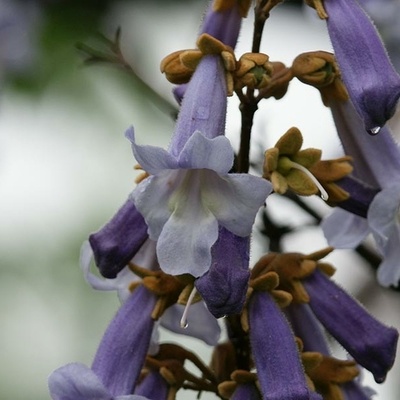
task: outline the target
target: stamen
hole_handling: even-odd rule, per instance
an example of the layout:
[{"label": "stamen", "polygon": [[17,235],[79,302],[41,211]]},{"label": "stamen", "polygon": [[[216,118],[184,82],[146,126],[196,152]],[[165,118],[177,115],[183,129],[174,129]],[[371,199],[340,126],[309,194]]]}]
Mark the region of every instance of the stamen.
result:
[{"label": "stamen", "polygon": [[303,166],[295,162],[291,161],[290,160],[290,165],[294,168],[298,169],[305,173],[313,182],[317,187],[319,190],[321,194],[321,198],[325,201],[329,200],[329,196],[325,189],[324,189],[320,183],[310,171]]},{"label": "stamen", "polygon": [[195,287],[193,287],[188,299],[183,313],[180,322],[180,326],[184,329],[186,329],[188,326],[187,320],[188,312],[189,308],[192,303],[197,291]]}]

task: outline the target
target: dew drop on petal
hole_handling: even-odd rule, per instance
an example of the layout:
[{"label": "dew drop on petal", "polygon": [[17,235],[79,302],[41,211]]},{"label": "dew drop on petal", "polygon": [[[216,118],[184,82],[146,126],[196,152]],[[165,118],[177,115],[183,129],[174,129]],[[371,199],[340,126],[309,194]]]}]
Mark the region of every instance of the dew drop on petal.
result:
[{"label": "dew drop on petal", "polygon": [[381,128],[382,127],[377,126],[368,130],[366,131],[371,135],[376,135],[380,132]]}]

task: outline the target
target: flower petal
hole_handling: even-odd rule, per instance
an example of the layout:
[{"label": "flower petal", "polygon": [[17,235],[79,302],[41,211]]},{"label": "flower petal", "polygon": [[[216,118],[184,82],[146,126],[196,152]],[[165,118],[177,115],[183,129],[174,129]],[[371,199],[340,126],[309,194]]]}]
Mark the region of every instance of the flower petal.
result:
[{"label": "flower petal", "polygon": [[127,200],[109,222],[98,231],[89,236],[89,241],[94,254],[95,262],[103,276],[107,278],[115,278],[119,271],[121,271],[132,258],[147,238],[147,226],[143,218],[131,200]]},{"label": "flower petal", "polygon": [[269,293],[265,292],[254,292],[250,300],[249,306],[250,339],[263,397],[265,399],[285,399],[310,400],[310,395],[294,336],[288,323],[283,314]]},{"label": "flower petal", "polygon": [[355,300],[320,271],[317,270],[303,281],[310,298],[310,307],[318,319],[328,331],[349,353],[357,362],[371,372],[378,383],[382,383],[385,379],[387,373],[393,365],[395,357],[398,338],[398,332],[393,328],[384,325],[372,316]]},{"label": "flower petal", "polygon": [[215,346],[220,338],[221,330],[217,320],[212,315],[205,306],[203,301],[191,304],[187,318],[187,326],[184,330],[180,324],[180,320],[183,314],[185,307],[184,305],[176,304],[168,308],[164,313],[160,321],[161,325],[172,332],[198,338],[211,346]]},{"label": "flower petal", "polygon": [[136,144],[135,139],[134,130],[132,126],[126,131],[125,135],[131,142],[132,150],[135,157],[137,161],[143,169],[147,172],[151,174],[155,174],[166,169],[177,169],[177,163],[176,158],[169,153],[165,150],[159,147],[155,146],[144,145],[144,146]]},{"label": "flower petal", "polygon": [[233,165],[234,157],[234,153],[229,140],[224,136],[219,136],[211,139],[204,136],[202,132],[196,131],[188,140],[185,145],[178,158],[179,167],[183,169],[209,169],[223,175],[227,174]]},{"label": "flower petal", "polygon": [[373,131],[377,127],[382,127],[394,114],[400,94],[400,77],[394,69],[389,59],[386,51],[377,31],[372,22],[356,0],[324,0],[324,6],[329,16],[327,23],[329,33],[338,63],[342,73],[342,77],[347,88],[351,99],[357,111],[364,120],[365,128],[369,131]]},{"label": "flower petal", "polygon": [[382,248],[388,240],[395,227],[399,220],[400,190],[400,183],[394,184],[384,189],[376,195],[370,206],[368,213],[368,221],[375,238],[377,239],[378,246]]},{"label": "flower petal", "polygon": [[248,236],[251,232],[257,211],[262,206],[272,189],[272,185],[264,179],[246,174],[229,174],[223,177],[211,174],[207,174],[207,184],[202,188],[203,202],[208,209],[214,214],[220,224],[233,233],[242,237]]},{"label": "flower petal", "polygon": [[368,235],[369,231],[368,223],[366,219],[337,208],[331,214],[324,218],[321,224],[321,227],[326,238],[330,246],[340,248],[354,248],[359,245],[364,238]]},{"label": "flower petal", "polygon": [[138,378],[144,362],[150,342],[154,322],[151,317],[151,314],[156,302],[156,296],[141,285],[140,287],[136,289],[122,306],[108,327],[99,346],[94,360],[92,365],[92,369],[97,375],[113,396],[130,394]]},{"label": "flower petal", "polygon": [[165,272],[172,275],[190,274],[197,278],[202,275],[209,269],[211,262],[211,248],[218,238],[218,223],[212,213],[202,207],[200,203],[190,198],[186,201],[181,201],[163,228],[157,243],[157,254],[161,269]]},{"label": "flower petal", "polygon": [[209,271],[195,281],[196,288],[202,296],[210,312],[217,318],[222,317],[226,315],[239,314],[242,310],[246,297],[250,275],[249,268],[249,250],[250,242],[249,237],[239,237],[220,226],[218,239],[212,248],[212,262]]},{"label": "flower petal", "polygon": [[150,239],[156,241],[158,239],[165,224],[170,217],[172,212],[169,206],[169,200],[177,185],[175,182],[179,182],[181,174],[180,171],[165,171],[156,176],[151,176],[141,182],[131,194],[131,198],[137,208],[144,218],[148,226],[148,232]]},{"label": "flower petal", "polygon": [[201,131],[206,137],[211,139],[224,134],[225,130],[227,99],[227,92],[225,72],[220,59],[220,55],[207,55],[202,58],[186,88],[176,126],[174,134],[171,140],[170,149],[171,154],[178,158],[185,145],[195,131]]},{"label": "flower petal", "polygon": [[400,249],[399,245],[400,241],[400,227],[398,223],[394,228],[392,233],[390,234],[389,239],[385,245],[381,250],[384,256],[383,260],[379,266],[377,275],[378,281],[382,286],[388,287],[392,285],[396,287],[399,285],[400,277],[400,268],[399,264],[400,256]]},{"label": "flower petal", "polygon": [[[138,386],[135,391],[138,400],[143,398],[144,399],[148,398],[152,400],[166,400],[168,395],[169,388],[166,380],[162,377],[158,371],[153,371],[149,370],[151,371],[146,375],[142,381]],[[142,397],[141,395],[145,395],[147,397]]]},{"label": "flower petal", "polygon": [[99,400],[110,400],[111,396],[109,392],[97,376],[91,369],[84,365],[79,363],[71,363],[57,369],[50,375],[48,383],[50,394],[53,400],[90,400],[94,399]]}]

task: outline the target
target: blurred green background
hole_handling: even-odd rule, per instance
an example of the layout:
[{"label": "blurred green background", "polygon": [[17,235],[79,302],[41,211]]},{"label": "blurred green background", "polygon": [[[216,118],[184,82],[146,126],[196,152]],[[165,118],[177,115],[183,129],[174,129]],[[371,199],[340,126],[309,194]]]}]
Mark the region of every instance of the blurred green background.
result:
[{"label": "blurred green background", "polygon": [[[173,104],[171,86],[159,72],[159,61],[171,51],[194,47],[197,32],[207,1],[11,1],[0,0],[0,302],[0,398],[40,400],[49,398],[47,391],[47,376],[56,368],[69,362],[79,361],[89,365],[102,335],[119,304],[115,293],[94,292],[84,281],[78,263],[80,247],[89,234],[105,223],[125,200],[134,185],[133,156],[123,131],[134,124],[139,143],[166,146],[173,130],[173,119],[149,98],[148,92],[125,71],[106,65],[83,66],[84,55],[75,48],[77,41],[96,45],[99,31],[111,38],[119,26],[122,30],[121,45],[124,55],[142,78]],[[322,147],[326,157],[337,154],[338,145],[329,113],[321,104],[318,94],[293,82],[289,97],[279,102],[272,101],[257,114],[255,129],[259,143],[272,145],[291,125],[298,125],[305,135],[305,146]],[[274,59],[290,63],[299,52],[330,48],[322,25],[308,14],[301,14],[299,9],[288,6],[274,12],[266,29],[265,51]],[[376,288],[372,273],[363,267],[352,269],[353,281],[348,279],[345,266],[339,266],[338,276],[347,288],[362,296],[365,289],[368,294],[364,298],[375,314],[389,323],[399,326],[398,307],[400,294]],[[307,242],[293,235],[287,246],[289,250],[312,251],[326,245],[320,231],[309,230]],[[239,128],[236,99],[231,99],[227,127],[233,144]],[[398,368],[389,375],[391,380],[380,396],[386,400],[397,399],[395,382]],[[249,17],[240,39],[239,54],[249,50],[251,21]],[[301,104],[305,95],[308,105]],[[316,206],[325,209],[317,200]]]}]

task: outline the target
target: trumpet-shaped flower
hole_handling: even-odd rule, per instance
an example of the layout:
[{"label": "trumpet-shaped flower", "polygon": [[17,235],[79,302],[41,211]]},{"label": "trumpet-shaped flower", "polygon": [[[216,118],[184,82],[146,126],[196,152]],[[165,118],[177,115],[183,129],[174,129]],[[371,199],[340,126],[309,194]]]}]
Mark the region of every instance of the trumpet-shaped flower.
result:
[{"label": "trumpet-shaped flower", "polygon": [[348,90],[351,99],[357,111],[362,118],[366,129],[373,134],[378,133],[380,128],[394,115],[400,95],[400,77],[393,67],[377,31],[372,22],[356,0],[325,0],[324,5],[328,15],[327,26],[337,60],[341,70],[343,80]]},{"label": "trumpet-shaped flower", "polygon": [[137,189],[132,194],[132,199],[148,225],[150,238],[157,241],[157,254],[161,268],[167,273],[177,275],[188,273],[196,277],[202,276],[211,266],[211,247],[217,241],[219,225],[238,236],[245,237],[250,234],[256,213],[271,190],[270,184],[260,178],[245,174],[228,174],[233,165],[233,150],[228,139],[224,135],[210,139],[198,131],[194,132],[185,145],[180,153],[176,156],[160,148],[149,146],[140,146],[135,143],[134,132],[131,128],[126,135],[131,141],[134,154],[138,162],[151,176],[140,183]]},{"label": "trumpet-shaped flower", "polygon": [[[120,396],[130,395],[135,386],[144,362],[149,346],[154,323],[151,314],[157,299],[155,295],[142,286],[136,289],[122,306],[108,327],[97,350],[91,369],[85,367],[79,364],[69,364],[56,370],[49,378],[49,389],[54,400],[70,400],[115,399],[126,399]],[[137,400],[141,398],[132,396],[125,398],[131,400]]]},{"label": "trumpet-shaped flower", "polygon": [[[165,310],[160,320],[160,325],[165,328],[175,333],[198,338],[209,345],[217,345],[221,331],[220,327],[217,321],[210,313],[203,301],[191,304],[191,311],[187,316],[187,325],[184,330],[180,324],[180,321],[184,312],[185,305],[175,304]],[[118,291],[118,295],[121,302],[125,302],[130,298],[131,292],[129,288],[132,283],[139,279],[127,266],[117,274],[116,278],[110,279],[99,277],[90,271],[90,266],[93,256],[93,252],[88,242],[86,242],[82,245],[80,261],[85,280],[96,290],[113,291]],[[156,243],[148,239],[137,253],[132,260],[135,264],[151,270],[157,270],[159,267],[156,257]]]},{"label": "trumpet-shaped flower", "polygon": [[[322,222],[322,227],[330,245],[336,247],[350,248],[355,247],[371,232],[374,236],[379,250],[383,256],[383,260],[378,270],[378,280],[383,286],[397,285],[400,279],[400,269],[397,261],[400,256],[400,249],[398,245],[400,236],[400,225],[398,215],[398,209],[400,205],[400,187],[398,183],[400,176],[400,150],[387,127],[382,128],[380,134],[376,136],[363,135],[363,123],[350,102],[332,102],[331,109],[339,136],[346,153],[352,156],[354,168],[353,175],[367,187],[380,191],[373,199],[369,206],[366,219],[343,210],[337,209]],[[349,187],[350,196],[355,198],[359,197],[360,190],[353,190]]]}]

